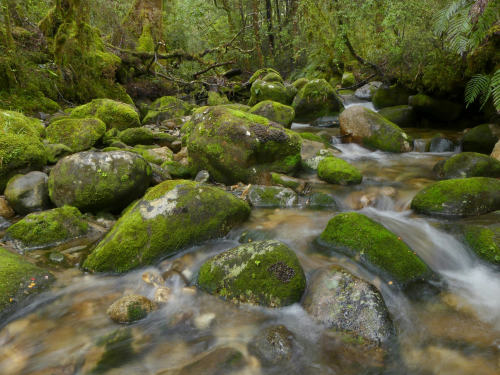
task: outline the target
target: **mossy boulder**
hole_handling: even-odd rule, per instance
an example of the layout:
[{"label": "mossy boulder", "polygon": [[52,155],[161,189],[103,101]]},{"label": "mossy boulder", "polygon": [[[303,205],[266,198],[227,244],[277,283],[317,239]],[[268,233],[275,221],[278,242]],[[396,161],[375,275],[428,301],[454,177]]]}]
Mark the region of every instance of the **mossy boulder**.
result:
[{"label": "mossy boulder", "polygon": [[278,82],[283,83],[283,79],[279,73],[272,72],[268,72],[262,79],[263,81],[268,82]]},{"label": "mossy boulder", "polygon": [[143,124],[158,123],[167,120],[174,119],[188,115],[190,115],[194,107],[194,106],[189,103],[175,97],[171,96],[166,96],[158,99],[154,101],[146,115],[143,120]]},{"label": "mossy boulder", "polygon": [[292,105],[295,110],[296,120],[300,122],[309,122],[321,117],[328,116],[332,116],[338,114],[343,107],[342,102],[331,85],[325,79],[316,79],[309,82],[303,87],[299,91],[295,97]]},{"label": "mossy boulder", "polygon": [[249,106],[244,104],[236,103],[233,103],[229,104],[224,104],[220,106],[227,108],[244,112],[248,112],[252,107]]},{"label": "mossy boulder", "polygon": [[218,93],[219,92],[214,91],[210,91],[208,94],[207,103],[208,106],[215,106],[219,105],[230,104],[230,102],[226,95]]},{"label": "mossy boulder", "polygon": [[68,156],[60,160],[51,171],[49,178],[49,192],[51,200],[56,206],[71,205],[85,211],[120,210],[142,195],[149,186],[151,179],[151,168],[145,159],[134,153],[124,151],[94,152],[89,151]]},{"label": "mossy boulder", "polygon": [[152,164],[161,165],[168,162],[172,161],[173,156],[173,152],[167,147],[145,146],[139,145],[134,148],[128,151],[136,153],[140,155],[147,161]]},{"label": "mossy boulder", "polygon": [[351,87],[355,85],[356,83],[356,79],[353,73],[351,72],[344,72],[342,76],[341,85],[343,87]]},{"label": "mossy boulder", "polygon": [[300,78],[296,80],[291,84],[298,90],[299,91],[310,81],[306,78]]},{"label": "mossy boulder", "polygon": [[302,268],[295,253],[283,243],[273,240],[248,243],[224,252],[210,259],[202,265],[198,277],[198,286],[208,293],[220,296],[229,301],[236,303],[240,302],[271,307],[280,307],[299,302],[306,287],[306,279]]},{"label": "mossy boulder", "polygon": [[459,118],[462,111],[462,105],[446,100],[433,98],[424,94],[417,94],[409,97],[408,104],[413,107],[417,114],[432,120],[434,119],[441,122],[451,122],[456,120]]},{"label": "mossy boulder", "polygon": [[346,109],[340,116],[340,130],[342,135],[348,136],[351,141],[358,143],[369,148],[398,153],[411,151],[412,147],[412,141],[408,135],[400,128],[395,124],[386,119],[379,114],[369,109],[362,106],[353,106]]},{"label": "mossy boulder", "polygon": [[2,161],[0,164],[0,193],[3,191],[9,179],[14,175],[20,173],[25,173],[30,171],[40,169],[47,164],[47,156],[45,148],[39,138],[26,135],[5,133],[0,131],[0,160]]},{"label": "mossy boulder", "polygon": [[45,129],[43,125],[39,119],[28,117],[21,113],[13,111],[0,110],[0,132],[8,133],[12,134],[25,135],[35,137],[42,137],[45,133]]},{"label": "mossy boulder", "polygon": [[466,242],[471,249],[481,258],[493,264],[500,265],[500,223],[488,226],[476,225],[465,225],[463,228],[463,234]]},{"label": "mossy boulder", "polygon": [[62,144],[70,148],[74,152],[78,152],[88,150],[93,146],[103,137],[106,132],[106,124],[98,118],[62,118],[54,121],[48,126],[46,132],[48,141],[53,144]]},{"label": "mossy boulder", "polygon": [[292,190],[293,189],[273,186],[265,186],[253,185],[250,189],[248,195],[248,200],[253,207],[264,207],[268,208],[277,207],[292,207],[298,203],[298,195]]},{"label": "mossy boulder", "polygon": [[130,146],[141,145],[150,145],[154,143],[155,139],[155,134],[148,128],[141,127],[139,128],[133,128],[127,129],[121,132],[119,136],[120,141]]},{"label": "mossy boulder", "polygon": [[340,252],[359,261],[371,269],[381,274],[390,281],[404,286],[419,281],[428,279],[432,273],[425,263],[415,254],[413,250],[396,235],[380,224],[360,213],[351,212],[338,214],[328,222],[327,226],[319,238],[319,243],[327,249]]},{"label": "mossy boulder", "polygon": [[119,130],[123,130],[135,127],[139,127],[141,124],[138,112],[132,105],[109,99],[95,99],[90,102],[81,106],[74,108],[71,112],[71,117],[78,118],[96,117],[105,123],[108,129],[115,128]]},{"label": "mossy boulder", "polygon": [[58,208],[36,213],[32,213],[10,227],[6,232],[4,240],[8,242],[12,242],[14,247],[22,251],[48,248],[71,241],[88,233],[90,229],[87,222],[77,208],[68,206]]},{"label": "mossy boulder", "polygon": [[444,161],[439,162],[435,165],[433,170],[439,178],[444,179],[475,177],[487,177],[500,178],[500,161],[483,154],[470,152],[462,152],[464,153],[457,154]]},{"label": "mossy boulder", "polygon": [[412,201],[411,206],[416,212],[428,215],[437,216],[463,217],[480,215],[500,209],[500,180],[492,178],[482,177],[471,177],[473,178],[453,179],[438,182],[431,185],[418,192]]},{"label": "mossy boulder", "polygon": [[187,146],[192,167],[197,171],[202,170],[207,170],[215,181],[231,184],[241,181],[246,182],[254,182],[259,180],[263,174],[270,172],[288,173],[296,169],[300,164],[301,138],[295,133],[263,117],[223,107],[210,107],[202,111],[197,111],[186,126],[192,129],[187,131]]},{"label": "mossy boulder", "polygon": [[361,173],[358,169],[342,159],[333,156],[329,156],[319,161],[317,173],[320,179],[332,184],[349,185],[360,184],[363,178]]},{"label": "mossy boulder", "polygon": [[124,272],[141,265],[150,264],[160,257],[173,254],[188,246],[207,240],[224,236],[234,226],[247,219],[250,212],[248,205],[243,201],[224,191],[204,184],[182,180],[164,182],[149,190],[143,198],[128,209],[126,213],[120,218],[111,231],[98,245],[84,263],[85,268],[93,271],[102,272],[108,271],[117,272]]},{"label": "mossy boulder", "polygon": [[386,343],[394,334],[394,329],[390,315],[381,294],[374,286],[350,273],[341,267],[333,266],[316,271],[309,283],[308,291],[304,297],[303,307],[314,319],[328,328],[333,328],[345,332],[351,332],[374,343]]},{"label": "mossy boulder", "polygon": [[191,178],[195,176],[197,171],[189,165],[185,165],[178,161],[173,160],[171,161],[166,161],[160,166],[164,169],[174,178],[181,179]]},{"label": "mossy boulder", "polygon": [[487,154],[489,155],[492,151],[498,141],[500,137],[500,125],[492,124],[484,124],[478,126],[471,129],[465,133],[462,139],[462,145],[463,151],[470,152],[475,152]]},{"label": "mossy boulder", "polygon": [[114,302],[107,310],[107,314],[111,319],[117,323],[132,323],[144,318],[156,308],[155,304],[146,297],[139,295],[127,295]]},{"label": "mossy boulder", "polygon": [[260,102],[268,100],[278,102],[285,105],[289,105],[293,99],[284,84],[280,82],[267,82],[259,79],[254,82],[251,87],[251,96],[248,105],[252,106]]},{"label": "mossy boulder", "polygon": [[390,87],[381,87],[377,89],[373,95],[372,100],[375,107],[377,109],[402,105],[408,105],[408,99],[411,94],[411,92],[405,88],[400,87],[396,86]]},{"label": "mossy boulder", "polygon": [[247,112],[261,116],[262,116],[272,121],[280,124],[288,128],[290,128],[294,118],[295,118],[295,111],[292,107],[268,100],[257,104]]},{"label": "mossy boulder", "polygon": [[55,164],[61,159],[66,156],[71,155],[73,152],[69,147],[63,144],[45,144],[45,147],[47,155],[47,160],[48,164]]},{"label": "mossy boulder", "polygon": [[416,127],[417,123],[417,117],[414,110],[412,106],[406,105],[402,105],[400,106],[388,107],[381,109],[378,113],[385,118],[390,121],[401,127]]},{"label": "mossy boulder", "polygon": [[[281,77],[279,72],[276,70],[272,68],[264,68],[258,70],[252,75],[248,81],[248,84],[252,84],[256,81],[260,79],[260,80],[264,80],[265,77],[270,78],[276,80],[276,76],[280,78],[280,79],[277,80],[282,83],[283,83],[283,79]],[[270,74],[272,74],[272,76],[266,77]]]},{"label": "mossy boulder", "polygon": [[10,313],[14,311],[19,304],[23,304],[24,301],[32,295],[36,294],[45,289],[54,281],[54,277],[48,272],[30,263],[21,256],[13,253],[1,247],[0,248],[0,318],[4,318]]},{"label": "mossy boulder", "polygon": [[5,196],[10,206],[19,214],[24,215],[32,212],[39,211],[50,208],[50,201],[48,193],[48,177],[45,173],[37,171],[33,171],[23,175],[17,175],[11,178],[7,184],[5,191]]}]

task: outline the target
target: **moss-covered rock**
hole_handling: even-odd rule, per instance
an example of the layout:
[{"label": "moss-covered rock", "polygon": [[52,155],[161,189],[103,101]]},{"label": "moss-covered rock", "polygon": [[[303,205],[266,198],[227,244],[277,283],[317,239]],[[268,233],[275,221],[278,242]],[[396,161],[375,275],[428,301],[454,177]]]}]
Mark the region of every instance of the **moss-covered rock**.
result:
[{"label": "moss-covered rock", "polygon": [[435,165],[433,170],[439,178],[444,179],[475,177],[487,177],[500,178],[500,161],[483,154],[470,152],[462,152],[464,153],[457,154],[444,161],[439,162]]},{"label": "moss-covered rock", "polygon": [[248,112],[252,107],[249,106],[244,104],[236,103],[233,103],[229,104],[224,104],[220,106],[227,108],[244,112]]},{"label": "moss-covered rock", "polygon": [[47,163],[50,164],[56,164],[60,159],[73,153],[73,152],[68,146],[61,144],[45,144],[45,146],[47,157]]},{"label": "moss-covered rock", "polygon": [[376,90],[373,96],[372,100],[374,105],[377,110],[382,108],[403,105],[407,105],[409,96],[412,95],[410,91],[404,88],[396,86],[390,87],[381,87]]},{"label": "moss-covered rock", "polygon": [[250,113],[265,117],[265,118],[283,125],[289,129],[295,117],[295,111],[292,107],[268,100],[257,104],[248,111]]},{"label": "moss-covered rock", "polygon": [[107,271],[118,272],[124,272],[141,265],[149,264],[162,256],[170,255],[188,246],[210,239],[225,235],[235,225],[247,219],[250,212],[248,205],[243,201],[226,192],[214,187],[189,181],[177,180],[166,181],[148,191],[144,197],[127,210],[109,233],[98,245],[85,262],[84,267],[89,270],[101,272]]},{"label": "moss-covered rock", "polygon": [[339,207],[334,197],[330,194],[322,192],[317,192],[310,194],[307,198],[306,204],[308,208],[318,210],[324,209],[328,209],[334,211],[338,211]]},{"label": "moss-covered rock", "polygon": [[472,152],[484,153],[489,155],[492,151],[498,141],[500,137],[500,126],[495,124],[484,124],[473,128],[466,132],[463,137],[462,141],[462,145],[463,151]]},{"label": "moss-covered rock", "polygon": [[272,68],[265,68],[257,70],[253,75],[252,75],[248,81],[250,85],[252,84],[259,79],[262,80],[270,74],[274,75],[267,77],[276,80],[276,76],[277,76],[281,79],[277,80],[283,84],[283,80],[280,75],[278,71]]},{"label": "moss-covered rock", "polygon": [[94,99],[91,102],[75,108],[71,112],[71,117],[78,118],[96,117],[105,123],[108,129],[115,128],[119,130],[123,130],[135,127],[139,127],[141,124],[138,112],[132,105],[108,99]]},{"label": "moss-covered rock", "polygon": [[447,100],[437,99],[431,97],[424,94],[417,94],[409,97],[408,104],[413,107],[416,112],[420,115],[430,119],[434,119],[438,121],[447,122],[451,122],[458,119],[462,111],[462,106]]},{"label": "moss-covered rock", "polygon": [[288,173],[296,169],[300,163],[300,157],[301,139],[297,134],[260,116],[222,107],[209,107],[203,111],[195,113],[187,125],[191,130],[187,132],[187,146],[192,167],[198,171],[204,169],[208,171],[214,180],[228,184],[242,182],[258,181],[264,173],[272,172]]},{"label": "moss-covered rock", "polygon": [[386,107],[381,109],[378,113],[390,121],[401,127],[416,127],[417,123],[417,118],[414,110],[412,106],[406,105],[400,105],[402,106]]},{"label": "moss-covered rock", "polygon": [[119,136],[120,141],[126,144],[131,146],[140,145],[150,145],[154,143],[155,139],[155,134],[148,128],[141,127],[139,128],[133,128],[127,129],[121,132]]},{"label": "moss-covered rock", "polygon": [[347,162],[339,158],[330,155],[319,162],[317,172],[320,179],[332,184],[349,185],[360,184],[363,178],[360,171],[355,167],[351,165]]},{"label": "moss-covered rock", "polygon": [[423,261],[395,234],[389,231],[385,227],[362,214],[352,212],[338,214],[328,222],[327,226],[319,238],[319,243],[330,250],[338,251],[361,262],[370,268],[382,274],[389,280],[404,286],[414,282],[427,279],[431,276],[431,271]]},{"label": "moss-covered rock", "polygon": [[299,91],[310,81],[306,78],[300,78],[296,80],[291,84],[298,90]]},{"label": "moss-covered rock", "polygon": [[86,211],[115,210],[120,210],[142,195],[149,186],[151,179],[151,169],[147,161],[134,153],[123,151],[111,151],[109,152],[82,152],[61,159],[51,171],[49,178],[49,192],[52,202],[57,206],[70,205]]},{"label": "moss-covered rock", "polygon": [[114,302],[107,310],[107,315],[114,321],[118,323],[131,323],[143,319],[156,308],[155,304],[146,297],[139,295],[127,295]]},{"label": "moss-covered rock", "polygon": [[471,249],[481,258],[496,265],[500,265],[500,224],[495,224],[490,226],[474,225],[465,225],[462,230],[466,242]]},{"label": "moss-covered rock", "polygon": [[25,173],[34,170],[40,169],[47,164],[47,157],[45,148],[39,138],[26,135],[5,133],[0,131],[0,160],[2,161],[0,164],[0,193],[3,191],[9,179],[14,175],[18,173]]},{"label": "moss-covered rock", "polygon": [[134,148],[128,151],[136,153],[140,155],[147,161],[152,164],[155,164],[160,166],[165,163],[172,161],[173,156],[173,152],[167,147],[145,146],[139,145]]},{"label": "moss-covered rock", "polygon": [[320,117],[337,115],[343,107],[342,102],[331,85],[325,79],[316,79],[309,82],[303,87],[299,91],[295,97],[292,105],[295,110],[297,121],[308,122],[312,121]]},{"label": "moss-covered rock", "polygon": [[205,262],[199,271],[198,280],[198,286],[208,293],[220,296],[231,302],[240,302],[273,307],[281,307],[300,301],[306,286],[306,279],[302,268],[295,253],[283,243],[276,241],[262,241],[242,245],[224,252]]},{"label": "moss-covered rock", "polygon": [[48,248],[73,240],[78,237],[86,235],[89,231],[89,227],[83,216],[76,207],[65,206],[58,208],[41,212],[28,214],[25,218],[11,226],[7,231],[4,240],[13,243],[14,247],[23,251],[28,250]]},{"label": "moss-covered rock", "polygon": [[396,125],[375,112],[362,106],[353,106],[346,109],[340,116],[340,126],[341,134],[348,137],[353,141],[361,144],[367,147],[384,151],[400,153],[411,151],[411,139],[403,130]]},{"label": "moss-covered rock", "polygon": [[341,86],[344,87],[351,87],[355,85],[356,83],[356,79],[353,73],[351,72],[347,72],[347,71],[343,73],[341,82]]},{"label": "moss-covered rock", "polygon": [[281,186],[289,188],[297,192],[301,192],[305,189],[306,181],[298,178],[291,177],[287,175],[276,173],[271,173],[271,180],[272,184],[277,185],[281,185]]},{"label": "moss-covered rock", "polygon": [[146,115],[143,120],[143,124],[156,123],[166,120],[178,118],[184,116],[191,114],[194,106],[182,100],[175,97],[170,96],[166,96],[156,100],[151,106],[150,109]]},{"label": "moss-covered rock", "polygon": [[106,124],[98,118],[63,118],[55,120],[47,127],[47,140],[53,144],[62,144],[70,148],[74,152],[78,152],[88,150],[93,146],[103,137],[106,132]]},{"label": "moss-covered rock", "polygon": [[416,212],[428,215],[457,217],[476,216],[500,209],[500,180],[484,177],[471,177],[473,178],[453,179],[438,182],[431,185],[418,192],[412,201],[411,206]]},{"label": "moss-covered rock", "polygon": [[288,105],[292,102],[293,98],[283,83],[279,82],[267,82],[259,79],[254,82],[251,87],[251,96],[248,105],[252,106],[262,101],[270,100],[273,101]]},{"label": "moss-covered rock", "polygon": [[16,306],[21,303],[27,298],[45,289],[55,278],[50,273],[30,263],[20,256],[0,247],[0,318],[4,318],[10,313],[15,310]]},{"label": "moss-covered rock", "polygon": [[160,166],[164,169],[174,178],[180,179],[191,178],[195,176],[197,171],[189,165],[185,165],[177,161],[171,160],[173,161],[166,161]]},{"label": "moss-covered rock", "polygon": [[50,201],[48,193],[48,177],[45,173],[37,171],[33,171],[23,175],[17,175],[10,179],[5,190],[5,196],[10,206],[14,209],[16,213],[23,215],[33,212],[50,208]]},{"label": "moss-covered rock", "polygon": [[13,111],[0,110],[0,132],[22,135],[26,135],[34,137],[42,137],[45,133],[45,129],[40,120],[26,116],[21,113]]},{"label": "moss-covered rock", "polygon": [[385,343],[393,336],[394,330],[389,312],[379,291],[372,285],[353,275],[343,268],[334,266],[316,271],[311,280],[303,303],[304,308],[315,320],[329,328],[334,328],[340,331],[351,332],[374,343]]},{"label": "moss-covered rock", "polygon": [[253,207],[264,207],[268,208],[277,207],[292,207],[298,203],[298,195],[292,190],[293,189],[273,186],[266,186],[252,185],[248,194],[248,200]]},{"label": "moss-covered rock", "polygon": [[207,101],[207,105],[210,106],[214,106],[221,105],[230,104],[230,102],[226,95],[220,93],[215,91],[209,91]]}]

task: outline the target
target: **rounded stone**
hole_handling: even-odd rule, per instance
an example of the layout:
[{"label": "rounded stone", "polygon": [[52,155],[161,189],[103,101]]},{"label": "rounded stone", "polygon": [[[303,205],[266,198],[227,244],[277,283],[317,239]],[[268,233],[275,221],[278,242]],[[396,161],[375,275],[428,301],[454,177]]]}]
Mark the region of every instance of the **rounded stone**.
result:
[{"label": "rounded stone", "polygon": [[264,366],[270,366],[285,365],[291,360],[294,353],[295,339],[294,334],[283,325],[279,325],[266,328],[260,331],[252,340],[249,344],[249,352],[257,357]]},{"label": "rounded stone", "polygon": [[50,207],[50,201],[48,191],[48,177],[45,173],[34,171],[24,175],[18,175],[11,178],[7,184],[5,191],[6,198],[12,208],[19,214],[23,215],[37,211],[41,211]]},{"label": "rounded stone", "polygon": [[131,323],[142,319],[155,309],[155,304],[146,297],[139,295],[127,295],[117,300],[108,308],[107,313],[112,320],[118,323]]}]

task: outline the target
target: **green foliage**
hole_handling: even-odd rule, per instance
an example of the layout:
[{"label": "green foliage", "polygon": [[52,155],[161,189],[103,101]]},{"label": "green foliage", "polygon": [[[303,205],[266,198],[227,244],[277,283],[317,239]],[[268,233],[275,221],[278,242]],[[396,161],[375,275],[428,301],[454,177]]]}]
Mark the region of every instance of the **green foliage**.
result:
[{"label": "green foliage", "polygon": [[498,69],[492,76],[484,74],[478,74],[473,76],[466,85],[465,92],[465,100],[467,107],[479,99],[481,110],[491,97],[496,110],[500,112],[500,69]]}]

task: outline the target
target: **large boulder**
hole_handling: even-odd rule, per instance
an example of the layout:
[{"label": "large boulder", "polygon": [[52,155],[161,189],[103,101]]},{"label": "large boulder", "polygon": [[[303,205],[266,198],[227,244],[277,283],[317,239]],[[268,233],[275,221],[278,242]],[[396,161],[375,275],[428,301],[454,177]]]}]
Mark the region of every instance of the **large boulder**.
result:
[{"label": "large boulder", "polygon": [[327,251],[334,250],[360,261],[368,267],[380,273],[390,281],[404,286],[419,281],[428,279],[432,273],[425,263],[396,235],[380,224],[360,213],[351,212],[338,214],[328,222],[327,226],[319,238],[319,242]]},{"label": "large boulder", "polygon": [[62,144],[70,148],[72,152],[78,152],[88,150],[93,146],[103,137],[106,132],[106,124],[102,121],[96,118],[62,118],[54,121],[49,125],[46,131],[48,141],[53,144]]},{"label": "large boulder", "polygon": [[149,190],[143,198],[128,209],[108,234],[98,245],[85,262],[84,267],[89,270],[101,272],[107,271],[118,272],[124,272],[141,265],[150,264],[160,257],[173,254],[184,248],[206,240],[224,236],[235,225],[247,219],[250,212],[248,205],[243,201],[220,189],[190,181],[177,180],[166,181]]},{"label": "large boulder", "polygon": [[82,118],[95,117],[103,121],[106,125],[108,129],[115,128],[119,130],[135,127],[139,127],[141,124],[138,112],[132,105],[108,99],[94,99],[91,102],[75,108],[71,112],[71,117],[78,118]]},{"label": "large boulder", "polygon": [[435,165],[433,170],[439,178],[444,179],[475,177],[489,177],[500,178],[500,161],[483,154],[470,152],[464,152],[455,155],[446,160],[440,162]]},{"label": "large boulder", "polygon": [[149,110],[143,120],[143,124],[156,123],[161,122],[165,120],[175,119],[191,114],[194,106],[189,103],[175,97],[171,96],[166,96],[158,99],[152,104]]},{"label": "large boulder", "polygon": [[231,184],[241,181],[246,182],[256,182],[269,172],[288,173],[296,169],[300,164],[301,138],[295,133],[263,117],[223,107],[210,107],[201,111],[197,111],[183,129],[187,132],[187,146],[192,167],[197,170],[207,170],[215,181]]},{"label": "large boulder", "polygon": [[418,192],[412,201],[411,206],[416,212],[428,215],[437,216],[462,217],[480,215],[500,209],[500,180],[492,178],[482,177],[471,177],[473,178],[453,179],[438,182],[431,185]]},{"label": "large boulder", "polygon": [[198,286],[208,293],[220,296],[229,301],[236,303],[240,302],[271,307],[280,307],[299,302],[306,287],[306,279],[302,268],[295,253],[283,243],[273,240],[244,244],[224,252],[210,259],[203,264],[198,274]]},{"label": "large boulder", "polygon": [[48,177],[45,173],[37,171],[32,171],[25,175],[17,175],[10,179],[5,190],[5,195],[7,200],[16,213],[23,215],[33,212],[50,208],[50,201],[48,191]]},{"label": "large boulder", "polygon": [[4,133],[0,131],[0,160],[2,161],[0,164],[0,193],[3,191],[9,179],[14,175],[20,173],[26,173],[32,170],[40,169],[47,164],[47,157],[45,148],[39,138],[20,134],[16,134]]},{"label": "large boulder", "polygon": [[277,81],[267,82],[263,80],[259,79],[252,84],[251,89],[251,96],[248,105],[252,106],[262,101],[270,100],[276,102],[286,105],[288,105],[292,102],[293,98],[291,91],[282,83]]},{"label": "large boulder", "polygon": [[463,151],[490,154],[500,138],[500,125],[494,124],[485,124],[477,126],[471,129],[465,133],[462,139],[462,145]]},{"label": "large boulder", "polygon": [[299,91],[295,97],[292,105],[295,110],[296,120],[300,122],[308,122],[313,121],[321,117],[337,115],[343,107],[342,101],[336,93],[333,87],[324,79],[316,79],[309,82],[303,87]]},{"label": "large boulder", "polygon": [[149,186],[151,179],[151,168],[146,160],[134,153],[124,151],[94,152],[89,151],[68,156],[60,160],[51,171],[49,178],[49,192],[51,200],[56,206],[71,205],[85,211],[120,210],[142,195]]},{"label": "large boulder", "polygon": [[412,106],[406,105],[402,105],[400,106],[388,107],[381,109],[378,113],[385,118],[390,121],[401,127],[416,127],[417,123],[417,118],[414,110]]},{"label": "large boulder", "polygon": [[4,241],[11,243],[17,249],[23,251],[48,248],[72,241],[77,238],[88,234],[90,229],[87,222],[77,208],[68,206],[63,207],[36,213],[31,213],[7,229]]},{"label": "large boulder", "polygon": [[22,257],[7,250],[0,247],[0,318],[3,320],[8,314],[12,312],[29,297],[47,288],[50,283],[54,281],[54,277],[48,272],[30,263]]},{"label": "large boulder", "polygon": [[431,97],[424,94],[418,94],[409,97],[408,104],[413,107],[417,114],[430,119],[434,119],[441,122],[451,122],[458,119],[462,111],[462,106],[456,103],[447,100],[437,99]]},{"label": "large boulder", "polygon": [[254,114],[264,117],[272,121],[281,124],[289,129],[295,117],[295,111],[292,107],[268,100],[258,103],[247,112]]},{"label": "large boulder", "polygon": [[396,86],[390,87],[381,87],[377,89],[373,95],[372,100],[375,107],[377,109],[402,105],[407,105],[409,96],[411,95],[410,91],[405,88],[400,87]]},{"label": "large boulder", "polygon": [[45,134],[45,130],[40,120],[26,116],[21,113],[13,111],[0,110],[0,132],[13,134],[24,135],[35,137],[40,137]]},{"label": "large boulder", "polygon": [[356,98],[363,100],[371,100],[376,90],[381,87],[383,83],[378,81],[374,81],[368,83],[361,87],[356,90],[354,94]]},{"label": "large boulder", "polygon": [[329,328],[334,328],[340,331],[352,332],[365,339],[378,343],[385,343],[393,336],[394,330],[390,316],[381,294],[374,286],[339,267],[334,266],[316,271],[309,283],[308,289],[303,302],[304,309],[317,321]]},{"label": "large boulder", "polygon": [[375,112],[362,106],[352,106],[343,111],[340,117],[340,129],[342,135],[349,136],[352,141],[359,143],[367,147],[384,151],[400,153],[411,151],[412,147],[410,137],[400,128],[396,125]]},{"label": "large boulder", "polygon": [[363,178],[360,171],[358,169],[342,159],[333,156],[329,156],[319,161],[317,173],[320,179],[332,184],[349,185],[360,184]]}]

